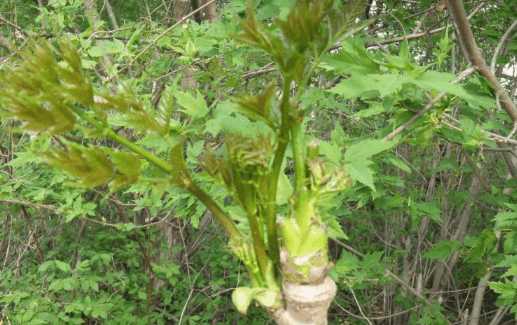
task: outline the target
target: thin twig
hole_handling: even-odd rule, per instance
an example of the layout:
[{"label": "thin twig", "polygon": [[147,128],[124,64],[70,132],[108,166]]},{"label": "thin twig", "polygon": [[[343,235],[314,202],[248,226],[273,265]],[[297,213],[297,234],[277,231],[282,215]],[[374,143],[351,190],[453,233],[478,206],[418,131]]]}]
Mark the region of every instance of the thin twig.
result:
[{"label": "thin twig", "polygon": [[373,325],[372,321],[367,317],[363,311],[361,306],[358,300],[352,287],[350,286],[349,285],[349,289],[351,292],[355,302],[358,308],[360,313],[367,322],[369,325]]},{"label": "thin twig", "polygon": [[26,201],[19,200],[13,199],[2,199],[4,200],[0,200],[0,203],[10,205],[18,205],[25,206],[33,208],[44,209],[53,211],[57,211],[56,207],[51,205],[39,204]]},{"label": "thin twig", "polygon": [[[414,307],[398,312],[384,316],[372,316],[368,318],[371,320],[384,320],[400,316],[408,313],[418,308],[418,306],[414,306]],[[364,317],[360,315],[355,314],[346,309],[337,302],[334,303],[343,311],[349,315],[355,318],[360,319],[364,319]]]},{"label": "thin twig", "polygon": [[[428,299],[418,292],[412,287],[395,274],[389,270],[385,269],[385,274],[393,279],[407,289],[407,290],[420,299],[428,305],[432,305],[432,304]],[[354,248],[338,240],[333,240],[339,245],[343,247],[354,254],[360,257],[365,257],[365,255]]]},{"label": "thin twig", "polygon": [[[393,38],[372,43],[367,45],[366,47],[371,49],[372,48],[377,48],[383,45],[405,41],[417,39],[423,37],[432,35],[440,32],[446,29],[446,25],[441,27],[426,31],[414,33]],[[472,18],[486,3],[482,2],[469,14],[468,19]]]},{"label": "thin twig", "polygon": [[27,35],[25,31],[19,26],[0,15],[0,22],[2,22],[12,27],[25,36]]},{"label": "thin twig", "polygon": [[171,31],[175,28],[194,15],[202,10],[206,7],[215,2],[217,0],[210,0],[204,4],[180,19],[174,24],[166,29],[156,37],[143,49],[136,55],[133,58],[121,71],[125,71],[130,67],[144,54],[152,47],[162,38]]},{"label": "thin twig", "polygon": [[[407,121],[398,127],[386,136],[383,138],[388,141],[393,139],[402,132],[409,127],[415,123],[420,117],[433,108],[435,104],[441,100],[446,94],[445,92],[441,92],[441,93],[431,99],[425,107],[414,115]],[[452,82],[455,83],[460,82],[466,78],[470,75],[475,71],[473,68],[468,68],[460,73],[459,76]]]},{"label": "thin twig", "polygon": [[517,20],[514,20],[513,22],[503,35],[497,45],[492,58],[490,66],[490,70],[494,75],[496,71],[496,67],[497,59],[504,45],[507,41],[511,39],[512,34],[513,30],[517,27]]}]

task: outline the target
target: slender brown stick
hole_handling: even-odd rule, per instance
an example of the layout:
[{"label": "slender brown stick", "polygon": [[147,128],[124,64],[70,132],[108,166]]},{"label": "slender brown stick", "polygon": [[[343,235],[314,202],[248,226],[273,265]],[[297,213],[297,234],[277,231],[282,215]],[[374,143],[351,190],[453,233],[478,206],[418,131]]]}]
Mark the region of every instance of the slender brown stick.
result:
[{"label": "slender brown stick", "polygon": [[[446,94],[445,92],[441,92],[441,93],[431,99],[425,107],[414,115],[407,121],[398,127],[386,136],[383,138],[388,141],[393,139],[402,132],[409,127],[415,123],[420,117],[433,108],[436,103],[443,98]],[[455,83],[462,81],[474,72],[474,68],[468,68],[460,73],[457,78],[452,82]]]},{"label": "slender brown stick", "polygon": [[514,124],[517,123],[517,110],[512,100],[506,91],[501,85],[494,74],[490,70],[485,61],[481,52],[476,43],[469,23],[466,15],[462,0],[448,1],[451,15],[455,23],[460,41],[463,46],[465,56],[483,77],[485,77],[491,86],[495,91],[503,108],[512,120]]},{"label": "slender brown stick", "polygon": [[25,31],[19,26],[12,22],[0,15],[0,22],[1,22],[12,27],[25,36],[27,35]]}]

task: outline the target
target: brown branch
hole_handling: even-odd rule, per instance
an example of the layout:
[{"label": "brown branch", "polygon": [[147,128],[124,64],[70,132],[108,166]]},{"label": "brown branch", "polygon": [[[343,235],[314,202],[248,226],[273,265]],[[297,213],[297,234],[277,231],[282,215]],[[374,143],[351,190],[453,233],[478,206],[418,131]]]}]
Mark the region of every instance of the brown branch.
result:
[{"label": "brown branch", "polygon": [[485,292],[488,286],[489,282],[492,273],[493,272],[489,271],[479,280],[477,289],[476,290],[473,305],[471,314],[469,318],[469,325],[478,325],[479,323]]},{"label": "brown branch", "polygon": [[[433,108],[436,103],[443,98],[446,94],[445,92],[441,92],[441,93],[431,99],[425,107],[414,115],[407,121],[398,127],[386,136],[383,138],[388,141],[393,139],[402,132],[409,127],[415,123],[420,117]],[[474,72],[474,68],[468,68],[460,73],[458,76],[453,82],[454,83],[460,82],[466,78]]]},{"label": "brown branch", "polygon": [[[446,29],[446,25],[441,27],[426,31],[414,33],[393,38],[369,44],[365,47],[370,48],[376,48],[382,46],[380,45],[385,45],[398,42],[412,40],[431,35],[438,33]],[[482,2],[468,15],[467,19],[471,19],[476,13],[478,13],[485,4]]]},{"label": "brown branch", "polygon": [[513,22],[503,35],[497,45],[492,58],[490,68],[491,72],[495,74],[496,72],[496,68],[497,58],[502,49],[506,42],[510,40],[512,35],[513,30],[517,27],[517,19],[513,21]]},{"label": "brown branch", "polygon": [[19,26],[5,18],[0,15],[0,22],[1,22],[12,27],[25,36],[27,35],[25,31]]},{"label": "brown branch", "polygon": [[517,123],[517,110],[512,100],[506,91],[501,85],[494,74],[490,70],[485,61],[482,54],[475,41],[470,25],[466,16],[462,0],[456,0],[454,1],[449,1],[449,9],[452,17],[455,23],[460,42],[463,46],[465,56],[469,61],[488,82],[495,91],[498,98],[504,109],[514,123]]}]

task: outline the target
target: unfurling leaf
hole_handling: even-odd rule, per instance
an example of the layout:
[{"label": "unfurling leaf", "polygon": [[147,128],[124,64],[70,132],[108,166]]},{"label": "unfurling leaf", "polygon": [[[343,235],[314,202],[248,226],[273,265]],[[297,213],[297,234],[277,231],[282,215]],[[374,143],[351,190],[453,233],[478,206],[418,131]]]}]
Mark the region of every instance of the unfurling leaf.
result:
[{"label": "unfurling leaf", "polygon": [[263,121],[271,127],[275,126],[275,120],[271,110],[275,87],[273,85],[269,85],[261,94],[254,96],[246,96],[238,98],[236,101],[239,106],[239,111],[253,121]]},{"label": "unfurling leaf", "polygon": [[243,32],[238,35],[237,38],[251,46],[261,49],[271,55],[280,66],[284,66],[284,55],[285,49],[283,44],[279,37],[276,36],[269,32],[264,25],[257,21],[253,9],[249,5],[246,12],[246,19],[242,21],[241,26]]},{"label": "unfurling leaf", "polygon": [[75,104],[86,106],[93,104],[93,92],[91,84],[82,72],[79,54],[66,42],[60,43],[59,50],[54,49],[48,42],[42,41],[33,44],[22,54],[19,65],[6,70],[0,77],[3,87],[0,97],[2,105],[8,116],[21,121],[28,130],[56,134],[71,130],[76,122],[72,111]]},{"label": "unfurling leaf", "polygon": [[114,110],[120,112],[139,111],[143,111],[143,106],[141,102],[137,99],[135,93],[129,86],[125,85],[121,85],[117,91],[113,94],[106,91],[104,93],[100,94],[95,97],[95,107],[100,109],[109,110]]},{"label": "unfurling leaf", "polygon": [[112,190],[117,190],[124,186],[131,184],[137,181],[140,173],[140,161],[137,156],[130,153],[114,151],[106,148],[85,147],[74,143],[67,143],[67,148],[63,150],[53,149],[46,153],[45,156],[47,163],[54,167],[61,169],[73,176],[78,178],[80,185],[91,188],[109,183]]},{"label": "unfurling leaf", "polygon": [[329,35],[323,31],[322,21],[326,16],[334,1],[332,0],[320,0],[316,1],[304,0],[298,2],[291,10],[286,20],[284,21],[278,19],[277,23],[280,28],[285,39],[299,52],[303,52],[316,41],[323,42],[324,46],[327,44]]},{"label": "unfurling leaf", "polygon": [[114,173],[114,167],[107,154],[102,149],[86,147],[71,143],[66,150],[52,150],[45,155],[48,163],[53,166],[59,168],[80,179],[81,186],[89,187],[96,187],[107,183],[112,177]]},{"label": "unfurling leaf", "polygon": [[270,161],[273,150],[271,139],[265,136],[259,136],[255,138],[248,138],[236,135],[228,135],[225,141],[229,159],[230,160],[234,170],[261,175],[266,173],[269,168]]},{"label": "unfurling leaf", "polygon": [[171,149],[170,156],[170,162],[173,168],[171,173],[173,182],[180,186],[185,185],[185,182],[190,178],[188,171],[184,153],[184,141],[180,141]]},{"label": "unfurling leaf", "polygon": [[115,167],[116,172],[113,180],[110,184],[112,189],[116,190],[122,187],[136,182],[140,174],[141,163],[137,156],[133,154],[125,152],[112,152],[111,157],[112,161]]}]

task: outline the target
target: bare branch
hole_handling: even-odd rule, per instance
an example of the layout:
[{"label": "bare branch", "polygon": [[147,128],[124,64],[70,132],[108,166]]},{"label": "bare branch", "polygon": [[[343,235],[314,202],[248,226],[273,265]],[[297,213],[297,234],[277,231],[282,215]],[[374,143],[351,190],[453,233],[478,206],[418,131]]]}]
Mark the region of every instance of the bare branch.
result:
[{"label": "bare branch", "polygon": [[470,319],[469,325],[478,325],[481,313],[481,308],[483,304],[484,296],[489,281],[492,273],[491,271],[488,271],[479,281],[475,294],[475,296],[471,314]]},{"label": "bare branch", "polygon": [[495,74],[496,70],[496,64],[497,58],[503,47],[505,43],[511,39],[512,34],[513,30],[517,27],[517,20],[514,20],[514,21],[506,31],[501,38],[497,45],[491,61],[490,69],[493,74]]},{"label": "bare branch", "polygon": [[455,1],[449,1],[449,9],[455,23],[460,41],[463,46],[465,53],[465,55],[469,61],[478,71],[483,77],[485,77],[495,91],[500,100],[502,106],[514,123],[517,123],[517,110],[512,100],[504,88],[500,84],[495,76],[490,70],[485,61],[480,50],[477,45],[472,32],[470,25],[466,16],[462,0],[457,0]]}]

